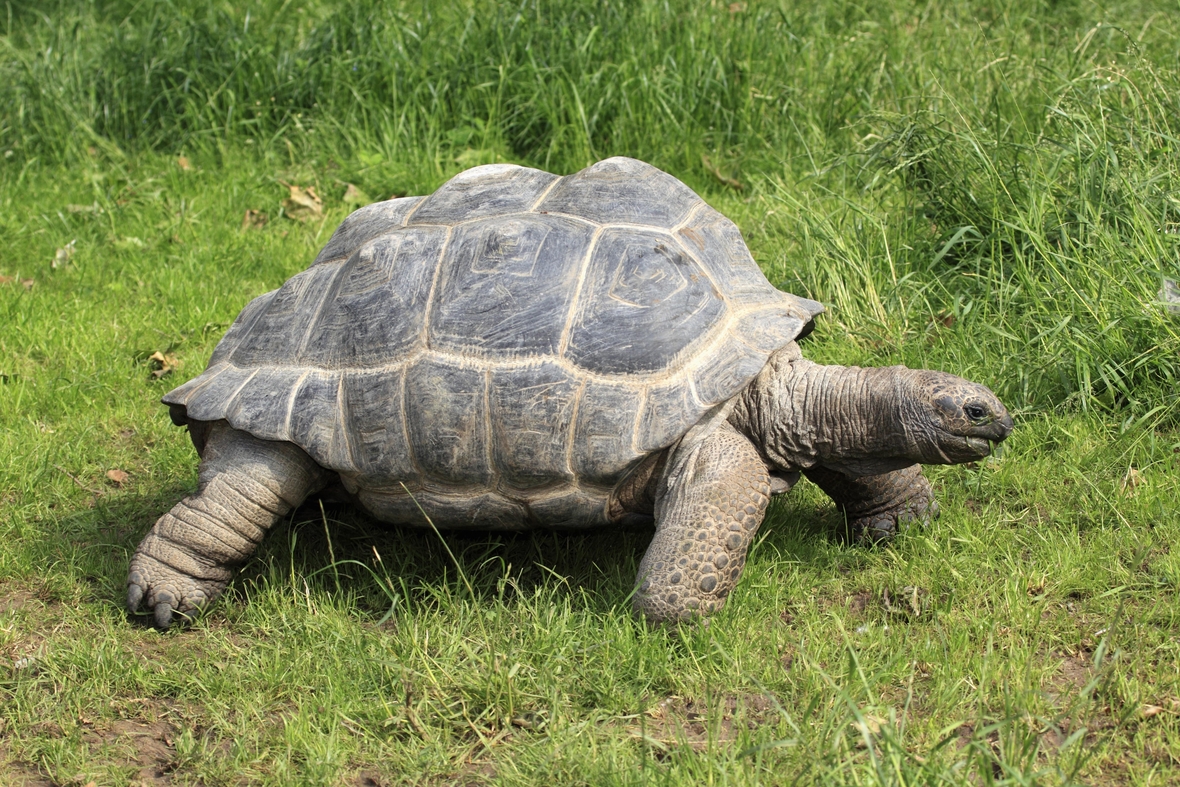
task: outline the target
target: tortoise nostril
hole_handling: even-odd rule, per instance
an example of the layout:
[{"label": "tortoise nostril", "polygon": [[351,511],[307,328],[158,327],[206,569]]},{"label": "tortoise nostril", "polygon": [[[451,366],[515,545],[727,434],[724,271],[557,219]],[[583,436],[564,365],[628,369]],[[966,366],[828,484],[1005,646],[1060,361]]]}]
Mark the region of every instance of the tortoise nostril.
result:
[{"label": "tortoise nostril", "polygon": [[994,425],[997,436],[993,439],[1001,441],[1008,437],[1014,428],[1014,423],[1010,414],[1005,413],[1003,417],[995,421]]}]

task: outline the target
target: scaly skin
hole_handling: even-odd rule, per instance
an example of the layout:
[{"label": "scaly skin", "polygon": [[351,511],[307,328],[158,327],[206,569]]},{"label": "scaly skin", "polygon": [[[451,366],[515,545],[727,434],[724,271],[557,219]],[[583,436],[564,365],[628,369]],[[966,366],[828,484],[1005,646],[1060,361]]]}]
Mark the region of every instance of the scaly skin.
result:
[{"label": "scaly skin", "polygon": [[764,517],[771,490],[769,473],[753,445],[728,422],[722,422],[715,431],[685,455],[675,454],[656,508],[657,531],[640,565],[634,607],[650,621],[660,623],[685,620],[721,609],[737,582],[745,563],[747,550]]},{"label": "scaly skin", "polygon": [[[658,457],[618,489],[619,521],[630,515],[656,515],[656,533],[641,564],[634,607],[653,622],[680,621],[719,610],[736,584],[772,491],[785,491],[802,472],[821,486],[849,516],[852,525],[874,540],[886,538],[908,519],[936,515],[937,508],[918,462],[953,464],[982,458],[1012,430],[1012,419],[989,389],[949,374],[901,367],[866,369],[818,365],[802,359],[795,345],[781,350],[735,402],[728,418],[714,426],[701,422],[668,456]],[[201,454],[200,491],[160,518],[132,558],[128,581],[128,606],[134,611],[145,601],[159,626],[168,627],[175,612],[188,617],[215,599],[275,522],[333,477],[294,444],[261,440],[217,422],[199,425],[192,435]]]},{"label": "scaly skin", "polygon": [[919,463],[954,464],[981,459],[991,452],[991,443],[1006,439],[1013,426],[1011,417],[993,393],[984,386],[938,371],[908,369],[902,366],[867,368],[819,365],[802,358],[793,345],[772,356],[765,368],[736,401],[730,421],[754,442],[769,465],[781,473],[806,470],[818,465],[854,477],[880,475]]},{"label": "scaly skin", "polygon": [[929,483],[922,473],[921,465],[915,465],[895,471],[871,476],[853,477],[819,466],[807,470],[804,474],[828,494],[843,512],[852,535],[876,543],[888,540],[909,523],[931,520],[938,517],[938,506]]},{"label": "scaly skin", "polygon": [[159,519],[140,544],[129,566],[127,604],[134,613],[144,601],[153,612],[157,627],[168,628],[175,613],[189,618],[220,595],[240,564],[250,557],[271,526],[324,484],[327,474],[299,448],[289,443],[263,441],[218,422],[213,423],[202,451],[197,494],[186,498]]}]

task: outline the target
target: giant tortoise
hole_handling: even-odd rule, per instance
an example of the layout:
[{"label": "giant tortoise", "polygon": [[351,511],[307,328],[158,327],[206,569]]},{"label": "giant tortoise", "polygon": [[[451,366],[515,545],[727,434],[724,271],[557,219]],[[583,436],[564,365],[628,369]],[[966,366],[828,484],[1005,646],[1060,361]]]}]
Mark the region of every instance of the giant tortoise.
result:
[{"label": "giant tortoise", "polygon": [[187,426],[200,458],[199,490],[158,519],[130,561],[127,602],[133,612],[145,602],[162,628],[212,602],[278,519],[326,486],[341,485],[366,512],[384,522],[454,529],[509,530],[655,526],[639,570],[633,606],[651,621],[678,621],[718,610],[735,586],[771,495],[787,491],[803,474],[821,487],[845,513],[852,527],[875,539],[889,536],[901,522],[934,514],[936,504],[918,463],[960,463],[983,458],[1014,426],[1002,403],[984,386],[938,371],[817,365],[803,358],[796,342],[824,309],[819,303],[774,289],[754,262],[736,226],[672,176],[637,160],[613,157],[567,177],[512,165],[481,166],[456,175],[430,196],[395,199],[360,209],[345,219],[310,267],[246,306],[216,348],[204,373],[164,396],[174,423]]}]

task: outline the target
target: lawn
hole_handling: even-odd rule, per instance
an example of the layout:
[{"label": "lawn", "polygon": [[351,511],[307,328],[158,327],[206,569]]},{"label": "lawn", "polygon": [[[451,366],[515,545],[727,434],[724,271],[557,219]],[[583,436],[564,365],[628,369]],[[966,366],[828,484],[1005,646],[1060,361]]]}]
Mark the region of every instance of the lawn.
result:
[{"label": "lawn", "polygon": [[[1164,785],[1180,783],[1180,482],[1180,306],[1165,303],[1180,277],[1180,8],[1173,2],[760,2],[565,0],[421,2],[43,0],[0,10],[0,784],[61,785]],[[196,486],[196,453],[158,398],[202,370],[214,346],[245,303],[307,266],[349,210],[373,200],[427,192],[473,164],[507,161],[567,174],[612,154],[639,157],[679,177],[736,222],[772,283],[830,307],[802,348],[813,361],[939,368],[989,384],[1013,411],[1018,426],[1001,453],[974,465],[929,469],[943,516],[879,548],[845,540],[838,512],[808,483],[774,503],[731,602],[706,625],[654,629],[632,615],[628,596],[650,533],[459,535],[387,528],[335,503],[312,501],[276,527],[221,600],[191,626],[161,633],[124,613],[127,558],[155,519]],[[311,188],[323,208],[299,208]]]}]

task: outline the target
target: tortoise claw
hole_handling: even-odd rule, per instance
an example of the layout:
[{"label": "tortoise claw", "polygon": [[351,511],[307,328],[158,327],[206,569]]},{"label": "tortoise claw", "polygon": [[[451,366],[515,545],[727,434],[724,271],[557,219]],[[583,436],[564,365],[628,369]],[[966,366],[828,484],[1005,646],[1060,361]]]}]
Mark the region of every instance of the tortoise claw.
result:
[{"label": "tortoise claw", "polygon": [[[148,555],[137,553],[133,558],[128,574],[127,587],[127,608],[134,615],[143,607],[154,617],[155,625],[161,629],[167,629],[175,623],[189,622],[222,593],[227,583],[222,579],[205,579],[189,575]],[[176,620],[177,615],[184,620]]]},{"label": "tortoise claw", "polygon": [[166,602],[158,602],[154,608],[154,616],[156,627],[162,630],[166,630],[170,627],[173,616],[173,609],[172,605]]},{"label": "tortoise claw", "polygon": [[138,584],[130,583],[127,589],[127,608],[132,614],[137,612],[144,595],[144,588]]},{"label": "tortoise claw", "polygon": [[928,501],[907,505],[900,510],[882,512],[876,515],[849,521],[850,532],[860,540],[875,544],[881,544],[890,540],[899,533],[907,531],[912,527],[925,527],[941,516],[937,501],[930,497]]}]

